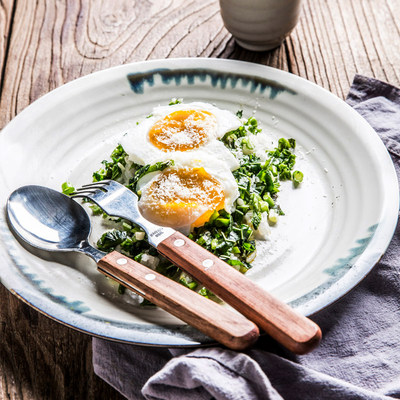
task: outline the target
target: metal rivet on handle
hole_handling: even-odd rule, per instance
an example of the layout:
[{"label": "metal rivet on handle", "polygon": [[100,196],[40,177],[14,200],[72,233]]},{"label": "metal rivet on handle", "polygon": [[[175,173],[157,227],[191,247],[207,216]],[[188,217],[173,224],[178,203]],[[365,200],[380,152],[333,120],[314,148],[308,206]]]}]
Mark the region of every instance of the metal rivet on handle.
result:
[{"label": "metal rivet on handle", "polygon": [[182,247],[185,243],[186,242],[182,239],[176,239],[174,242],[174,246],[178,247]]},{"label": "metal rivet on handle", "polygon": [[149,281],[151,281],[155,279],[157,277],[153,274],[147,274],[146,276],[145,274],[145,279]]},{"label": "metal rivet on handle", "polygon": [[125,265],[127,263],[127,259],[123,258],[118,258],[120,259],[116,259],[118,260],[116,261],[118,265]]},{"label": "metal rivet on handle", "polygon": [[210,259],[205,259],[202,263],[202,264],[205,268],[207,270],[213,265],[213,261]]}]

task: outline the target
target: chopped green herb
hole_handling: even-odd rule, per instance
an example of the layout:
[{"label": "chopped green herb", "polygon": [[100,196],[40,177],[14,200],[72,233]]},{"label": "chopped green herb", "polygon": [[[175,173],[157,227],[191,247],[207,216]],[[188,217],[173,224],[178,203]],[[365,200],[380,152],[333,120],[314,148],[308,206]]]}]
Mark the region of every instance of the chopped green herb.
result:
[{"label": "chopped green herb", "polygon": [[91,204],[89,207],[91,208],[93,215],[102,215],[107,217],[107,213],[106,215],[101,208],[96,204]]},{"label": "chopped green herb", "polygon": [[233,173],[239,187],[240,198],[236,203],[236,209],[232,215],[235,223],[251,222],[252,228],[257,230],[262,220],[262,214],[267,213],[269,223],[276,223],[278,215],[283,215],[282,211],[276,203],[277,195],[280,189],[280,182],[286,180],[292,180],[296,187],[303,180],[303,174],[299,171],[292,172],[296,158],[294,151],[296,144],[294,139],[279,138],[277,148],[267,152],[268,159],[264,162],[252,152],[251,136],[259,134],[258,122],[254,117],[250,117],[241,127],[225,134],[221,140],[225,145],[238,158],[240,165]]},{"label": "chopped green herb", "polygon": [[301,171],[297,171],[297,170],[293,172],[292,176],[292,180],[295,187],[298,187],[299,185],[303,180],[303,173]]},{"label": "chopped green herb", "polygon": [[64,182],[62,185],[62,193],[66,195],[71,195],[74,191],[75,193],[75,188],[67,182]]},{"label": "chopped green herb", "polygon": [[103,160],[102,163],[104,167],[93,173],[93,181],[96,182],[106,179],[116,180],[121,177],[123,168],[126,166],[127,158],[128,154],[125,151],[121,145],[118,145],[111,155],[111,161]]},{"label": "chopped green herb", "polygon": [[179,279],[179,283],[180,283],[185,286],[189,288],[190,289],[194,290],[198,285],[198,283],[196,282],[191,280],[186,274],[182,273],[180,278]]},{"label": "chopped green herb", "polygon": [[[204,226],[194,229],[190,237],[199,244],[214,254],[227,261],[230,265],[235,264],[240,261],[240,265],[246,270],[252,266],[245,260],[249,254],[255,251],[255,241],[251,238],[252,230],[248,225],[234,220],[233,214],[229,214],[224,209],[217,212],[218,216],[212,220],[210,219]],[[236,258],[234,262],[228,260],[233,253]]]},{"label": "chopped green herb", "polygon": [[183,100],[183,99],[176,98],[172,98],[169,103],[170,107],[172,105],[181,104]]},{"label": "chopped green herb", "polygon": [[122,231],[115,229],[110,231],[105,232],[97,242],[97,246],[100,250],[105,251],[114,251],[116,247],[126,240],[127,238],[127,233],[124,231]]}]

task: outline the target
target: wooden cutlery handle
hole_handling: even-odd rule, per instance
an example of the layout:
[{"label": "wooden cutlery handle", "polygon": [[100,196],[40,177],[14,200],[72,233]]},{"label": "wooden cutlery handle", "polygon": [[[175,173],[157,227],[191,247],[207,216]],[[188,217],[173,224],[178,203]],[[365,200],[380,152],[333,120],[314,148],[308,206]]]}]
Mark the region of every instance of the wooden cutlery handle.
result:
[{"label": "wooden cutlery handle", "polygon": [[229,348],[236,350],[242,350],[250,346],[258,339],[259,331],[256,325],[240,314],[208,299],[170,279],[115,251],[100,259],[98,263],[99,271],[126,286],[155,304]]},{"label": "wooden cutlery handle", "polygon": [[180,233],[176,232],[156,246],[158,251],[191,276],[256,324],[281,344],[296,354],[305,354],[317,346],[322,336],[320,328],[312,321],[296,312],[286,304],[275,298],[232,267]]}]

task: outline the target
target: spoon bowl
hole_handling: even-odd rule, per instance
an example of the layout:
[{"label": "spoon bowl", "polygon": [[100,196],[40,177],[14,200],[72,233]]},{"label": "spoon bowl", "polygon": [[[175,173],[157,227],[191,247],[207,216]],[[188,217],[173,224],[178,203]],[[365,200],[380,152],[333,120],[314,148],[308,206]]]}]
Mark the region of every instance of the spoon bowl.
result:
[{"label": "spoon bowl", "polygon": [[20,188],[13,192],[9,198],[7,204],[7,213],[9,222],[13,230],[20,238],[36,248],[47,251],[77,251],[87,239],[91,230],[91,223],[89,217],[81,205],[61,193],[45,187],[32,185],[28,185]]}]

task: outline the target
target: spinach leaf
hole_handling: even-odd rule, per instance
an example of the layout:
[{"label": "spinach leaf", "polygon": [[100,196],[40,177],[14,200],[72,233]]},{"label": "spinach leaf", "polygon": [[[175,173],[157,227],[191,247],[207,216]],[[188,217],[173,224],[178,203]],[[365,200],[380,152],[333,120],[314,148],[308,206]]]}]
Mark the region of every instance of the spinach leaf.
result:
[{"label": "spinach leaf", "polygon": [[136,186],[139,180],[144,176],[150,173],[158,171],[161,171],[169,167],[174,165],[174,163],[171,159],[167,161],[161,162],[154,163],[156,164],[141,166],[137,166],[138,168],[135,173],[133,177],[129,182],[128,188],[129,188],[136,193],[137,191]]},{"label": "spinach leaf", "polygon": [[116,180],[121,177],[123,168],[126,166],[127,160],[128,155],[120,144],[119,144],[112,153],[110,157],[112,161],[104,160],[103,159],[102,163],[104,167],[93,173],[93,182],[97,182],[102,180],[109,179]]}]

